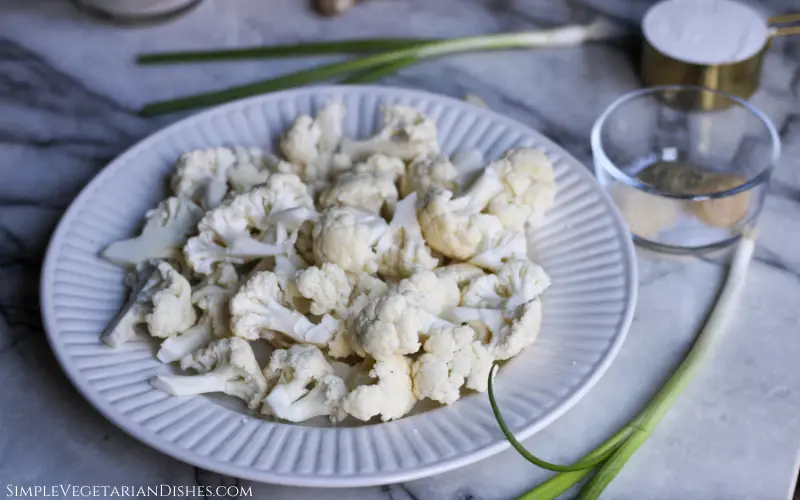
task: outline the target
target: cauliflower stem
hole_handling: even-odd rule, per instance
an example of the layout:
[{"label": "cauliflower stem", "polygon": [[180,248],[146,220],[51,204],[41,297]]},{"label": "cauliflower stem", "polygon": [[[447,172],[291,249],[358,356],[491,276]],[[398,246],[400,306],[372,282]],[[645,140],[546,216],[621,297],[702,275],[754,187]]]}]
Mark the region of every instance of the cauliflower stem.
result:
[{"label": "cauliflower stem", "polygon": [[190,328],[183,334],[165,339],[162,343],[156,355],[157,359],[163,363],[170,363],[178,360],[207,345],[213,339],[212,326],[209,319],[205,318],[196,325]]},{"label": "cauliflower stem", "polygon": [[228,338],[214,341],[209,346],[181,359],[181,369],[194,369],[200,375],[185,375],[157,376],[150,382],[153,386],[175,396],[183,396],[217,392],[221,392],[244,400],[252,410],[259,406],[267,388],[267,384],[249,344],[244,340],[237,338]]}]

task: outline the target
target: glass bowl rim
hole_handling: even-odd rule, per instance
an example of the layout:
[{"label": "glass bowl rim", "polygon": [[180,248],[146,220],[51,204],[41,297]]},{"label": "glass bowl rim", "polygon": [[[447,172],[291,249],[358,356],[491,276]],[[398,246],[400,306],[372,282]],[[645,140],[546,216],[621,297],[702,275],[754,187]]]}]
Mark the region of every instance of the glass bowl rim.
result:
[{"label": "glass bowl rim", "polygon": [[[748,190],[767,181],[775,167],[781,153],[781,142],[779,134],[775,126],[766,114],[757,107],[743,99],[732,94],[702,86],[674,84],[647,87],[626,93],[614,100],[597,119],[591,129],[590,140],[593,155],[598,156],[603,160],[601,168],[610,174],[617,180],[635,189],[658,196],[674,199],[699,201],[722,198],[732,196]],[[678,193],[670,191],[664,191],[630,176],[619,169],[606,155],[601,137],[601,132],[608,117],[624,104],[636,98],[665,91],[676,91],[709,92],[723,97],[732,101],[760,120],[769,134],[772,144],[772,153],[770,162],[768,166],[742,184],[728,189],[703,194],[685,193]],[[595,161],[595,169],[599,168]]]}]

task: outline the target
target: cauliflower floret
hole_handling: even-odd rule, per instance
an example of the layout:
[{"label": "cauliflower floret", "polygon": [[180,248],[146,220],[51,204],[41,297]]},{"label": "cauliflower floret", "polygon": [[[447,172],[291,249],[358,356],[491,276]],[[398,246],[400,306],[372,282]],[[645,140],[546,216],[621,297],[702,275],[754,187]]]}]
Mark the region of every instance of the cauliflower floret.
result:
[{"label": "cauliflower floret", "polygon": [[182,196],[190,199],[206,210],[214,208],[221,203],[228,190],[227,179],[227,172],[236,162],[236,156],[230,148],[218,147],[191,151],[183,154],[178,161],[171,182],[171,187],[176,196]]},{"label": "cauliflower floret", "polygon": [[[263,259],[253,268],[247,276],[245,282],[261,271],[271,271],[277,276],[280,287],[283,293],[282,298],[282,304],[303,314],[309,314],[310,301],[301,295],[297,288],[295,278],[298,273],[308,268],[308,264],[299,255],[293,248],[287,254]],[[270,341],[274,344],[276,341]]]},{"label": "cauliflower floret", "polygon": [[299,232],[304,226],[309,225],[313,227],[313,223],[319,218],[319,213],[313,209],[302,206],[294,207],[279,211],[273,210],[267,219],[268,223],[272,224],[273,228],[279,225],[283,226],[288,232]]},{"label": "cauliflower floret", "polygon": [[199,235],[188,240],[184,250],[186,259],[196,273],[205,274],[212,272],[214,265],[223,262],[242,264],[250,261],[288,253],[294,246],[296,235],[289,235],[281,225],[273,231],[263,231],[259,238],[252,236],[244,215],[233,207],[224,207],[208,213],[201,223],[201,231]]},{"label": "cauliflower floret", "polygon": [[276,169],[281,160],[259,148],[249,148],[237,146],[230,149],[236,158],[235,162],[226,172],[227,181],[232,191],[237,194],[247,193],[256,187],[267,183],[272,170]]},{"label": "cauliflower floret", "polygon": [[503,309],[507,298],[501,292],[502,287],[497,276],[493,274],[477,277],[469,283],[463,291],[463,295],[461,305],[467,307]]},{"label": "cauliflower floret", "polygon": [[442,278],[446,278],[456,283],[461,289],[472,280],[478,277],[485,275],[485,272],[480,268],[471,264],[465,263],[460,263],[456,264],[452,264],[434,269],[435,276]]},{"label": "cauliflower floret", "polygon": [[366,161],[356,164],[353,168],[353,172],[366,173],[370,173],[374,175],[380,175],[390,177],[393,183],[397,182],[406,172],[406,167],[405,163],[401,158],[388,156],[381,154],[375,154],[366,159]]},{"label": "cauliflower floret", "polygon": [[[282,279],[294,282],[297,274],[305,270],[309,267],[308,263],[298,254],[296,250],[292,250],[285,255],[279,255],[274,258],[274,264],[272,267],[272,271]],[[258,269],[262,271],[266,269]]]},{"label": "cauliflower floret", "polygon": [[240,264],[264,257],[285,254],[294,247],[296,231],[289,236],[287,227],[280,223],[290,221],[290,226],[299,227],[304,222],[303,218],[314,218],[313,201],[304,184],[293,174],[275,174],[270,177],[267,185],[235,197],[229,204],[209,211],[198,224],[199,235],[189,239],[184,249],[187,260],[196,272],[206,274],[211,272],[214,264],[221,262]]},{"label": "cauliflower floret", "polygon": [[214,333],[211,318],[207,315],[202,315],[196,324],[188,329],[182,334],[165,339],[160,346],[156,354],[156,358],[164,364],[172,363],[206,346],[216,337],[223,337]]},{"label": "cauliflower floret", "polygon": [[460,192],[473,183],[482,173],[485,169],[484,156],[479,150],[472,149],[455,152],[450,159],[458,173],[456,181],[457,187],[456,191]]},{"label": "cauliflower floret", "polygon": [[342,128],[346,109],[341,103],[331,103],[320,109],[315,120],[306,114],[298,117],[293,125],[287,132],[280,143],[280,148],[285,157],[293,164],[299,166],[299,175],[306,182],[313,185],[327,181],[338,172],[349,169],[352,165],[348,156],[335,153],[343,134]]},{"label": "cauliflower floret", "polygon": [[416,204],[417,200],[417,193],[412,193],[397,204],[394,215],[389,225],[389,229],[378,242],[377,249],[379,256],[379,267],[378,271],[381,275],[389,277],[407,277],[418,271],[432,269],[438,265],[439,260],[432,256],[424,240],[417,216]]},{"label": "cauliflower floret", "polygon": [[342,322],[339,329],[334,334],[332,338],[327,345],[327,352],[330,357],[339,359],[346,358],[354,354],[355,352],[350,344],[349,337],[347,330],[346,322]]},{"label": "cauliflower floret", "polygon": [[247,192],[258,186],[266,183],[272,170],[277,170],[281,163],[279,159],[259,148],[235,146],[196,150],[183,154],[177,163],[171,182],[171,187],[177,196],[183,196],[194,201],[206,210],[213,209],[221,204],[230,188],[233,194],[239,194]]},{"label": "cauliflower floret", "polygon": [[160,273],[156,272],[156,267],[149,262],[144,262],[139,265],[126,276],[126,284],[130,289],[129,297],[118,313],[114,316],[101,335],[101,340],[110,347],[115,348],[138,337],[138,326],[145,323],[148,312],[152,310],[152,297],[161,283]]},{"label": "cauliflower floret", "polygon": [[503,265],[506,261],[517,259],[526,259],[528,254],[528,240],[524,233],[520,231],[507,229],[485,238],[478,247],[476,255],[471,258],[469,262],[488,270],[495,271]]},{"label": "cauliflower floret", "polygon": [[372,275],[365,273],[356,275],[353,292],[353,297],[362,296],[373,298],[386,293],[388,290],[388,286],[386,282]]},{"label": "cauliflower floret", "polygon": [[226,304],[238,288],[240,283],[238,273],[233,265],[226,263],[220,263],[211,275],[207,275],[192,291],[192,301],[196,306],[210,317],[213,329],[220,336],[225,336],[229,331],[229,317]]},{"label": "cauliflower floret", "polygon": [[276,384],[263,401],[262,413],[293,422],[299,422],[320,416],[329,416],[332,421],[336,422],[346,417],[346,413],[342,410],[342,402],[348,391],[343,379],[334,374],[334,369],[317,347],[308,345],[295,345],[287,349],[276,350],[272,353],[269,365],[265,371],[265,375],[268,380],[277,380]]},{"label": "cauliflower floret", "polygon": [[338,176],[333,184],[319,195],[319,205],[324,208],[335,206],[351,206],[378,215],[385,204],[392,210],[398,199],[397,189],[391,176],[366,172],[350,172]]},{"label": "cauliflower floret", "polygon": [[134,238],[118,241],[108,246],[101,255],[105,258],[119,265],[135,265],[150,259],[181,259],[181,249],[190,235],[196,232],[196,225],[203,216],[203,210],[189,199],[180,197],[170,197],[160,203],[157,208],[147,212],[145,224],[140,235]]},{"label": "cauliflower floret", "polygon": [[497,269],[497,273],[483,276],[472,280],[463,292],[461,304],[466,307],[504,309],[511,310],[540,296],[550,286],[550,278],[541,267],[525,259],[518,259],[507,262]]},{"label": "cauliflower floret", "polygon": [[411,160],[421,155],[435,155],[440,151],[437,136],[436,122],[411,107],[403,106],[387,106],[382,109],[383,117],[383,122],[381,130],[371,138],[360,141],[343,138],[340,151],[356,161],[361,161],[375,154],[383,154],[389,156],[398,157],[404,160]]},{"label": "cauliflower floret", "polygon": [[274,257],[274,264],[272,271],[276,274],[283,284],[282,287],[285,291],[285,305],[303,314],[309,314],[311,305],[309,300],[302,295],[297,286],[296,276],[310,266],[302,259],[293,248],[287,255],[282,255]]},{"label": "cauliflower floret", "polygon": [[342,405],[345,412],[362,421],[367,421],[379,414],[384,422],[405,416],[413,407],[416,402],[412,389],[410,362],[409,358],[399,355],[394,355],[376,362],[369,374],[374,379],[378,382],[371,385],[360,385],[347,395]]},{"label": "cauliflower floret", "polygon": [[271,176],[265,188],[269,194],[270,208],[270,214],[279,213],[283,211],[300,207],[314,211],[314,204],[310,188],[297,176],[293,174],[277,173]]},{"label": "cauliflower floret", "polygon": [[458,174],[456,167],[450,161],[447,157],[439,155],[433,156],[420,156],[414,159],[409,165],[405,175],[400,182],[400,192],[401,196],[406,197],[412,193],[416,192],[423,195],[433,187],[438,187],[452,191],[455,191],[457,186],[456,181]]},{"label": "cauliflower floret", "polygon": [[313,235],[314,221],[307,221],[297,230],[297,237],[295,245],[295,250],[307,263],[314,263],[313,242]]},{"label": "cauliflower floret", "polygon": [[325,345],[329,342],[340,325],[339,321],[328,315],[322,317],[319,324],[314,324],[301,313],[285,306],[287,299],[286,282],[274,273],[269,271],[261,271],[252,276],[230,300],[231,328],[234,335],[250,340],[261,338],[269,340],[276,339],[275,332],[279,332],[297,342]]},{"label": "cauliflower floret", "polygon": [[420,347],[420,334],[425,334],[437,326],[447,326],[451,324],[420,306],[424,303],[424,297],[414,292],[396,293],[389,292],[367,303],[354,319],[350,331],[350,343],[356,353],[364,358],[368,355],[377,360],[382,360],[397,354],[409,354],[417,352]]},{"label": "cauliflower floret", "polygon": [[419,399],[427,398],[449,405],[459,399],[461,387],[466,383],[468,387],[482,392],[486,390],[487,382],[493,361],[491,354],[476,338],[476,333],[468,326],[453,327],[433,329],[423,346],[425,353],[412,363],[411,371],[415,396]]},{"label": "cauliflower floret", "polygon": [[168,376],[158,376],[151,380],[151,384],[158,389],[174,396],[183,396],[216,392],[221,392],[241,399],[247,403],[249,408],[254,409],[260,404],[267,389],[267,384],[250,346],[245,340],[234,337],[216,340],[208,346],[181,360],[181,368],[185,370],[192,369],[201,374],[189,376],[182,375]]},{"label": "cauliflower floret", "polygon": [[130,342],[140,337],[138,327],[146,322],[147,307],[137,300],[142,297],[136,293],[132,292],[131,297],[132,302],[127,302],[108,324],[106,328],[101,334],[101,341],[110,347],[115,348],[120,346],[124,343]]},{"label": "cauliflower floret", "polygon": [[317,263],[331,262],[336,264],[344,270],[353,273],[367,272],[373,275],[378,269],[378,255],[375,246],[388,229],[388,225],[381,217],[350,207],[332,207],[323,212],[313,229],[312,235],[314,256]]},{"label": "cauliflower floret", "polygon": [[454,199],[451,191],[439,188],[434,188],[426,194],[423,207],[419,214],[419,222],[426,241],[435,250],[454,259],[467,260],[477,253],[482,241],[495,235],[502,230],[502,224],[497,217],[481,213],[492,198],[501,192],[503,188],[498,176],[493,170],[487,169],[465,194]]},{"label": "cauliflower floret", "polygon": [[516,307],[539,297],[551,285],[551,281],[543,268],[526,259],[518,259],[507,262],[495,272],[503,288],[508,291],[503,293],[509,297],[505,305],[507,309]]},{"label": "cauliflower floret", "polygon": [[360,385],[370,385],[376,381],[370,376],[370,372],[375,364],[374,360],[368,359],[363,359],[359,364],[352,365],[339,361],[334,360],[330,362],[335,374],[344,380],[350,392]]},{"label": "cauliflower floret", "polygon": [[304,167],[314,162],[320,156],[319,145],[322,139],[322,131],[320,127],[310,115],[302,115],[297,118],[292,126],[286,133],[280,143],[280,148],[285,157],[293,164],[300,165]]},{"label": "cauliflower floret", "polygon": [[307,268],[309,264],[314,262],[313,251],[312,233],[314,224],[319,218],[319,213],[304,207],[297,207],[270,215],[269,220],[274,224],[275,232],[273,239],[282,235],[277,228],[283,228],[291,234],[290,238],[295,240],[295,244],[291,247],[286,255],[275,256],[276,260],[287,257],[298,270]]},{"label": "cauliflower floret", "polygon": [[150,334],[154,337],[165,338],[177,335],[185,331],[195,324],[197,318],[191,298],[191,287],[187,279],[180,274],[166,262],[160,261],[156,267],[156,271],[160,276],[161,281],[157,289],[152,296],[152,309],[145,318]]},{"label": "cauliflower floret", "polygon": [[421,271],[397,283],[393,288],[394,293],[415,294],[410,296],[420,298],[419,306],[429,312],[438,316],[448,309],[459,305],[461,298],[461,293],[456,281],[446,276],[441,276],[431,271]]},{"label": "cauliflower floret", "polygon": [[457,322],[470,323],[475,322],[485,326],[491,334],[486,347],[495,360],[505,360],[515,356],[535,341],[540,331],[542,318],[542,308],[540,299],[535,299],[510,310],[506,310],[483,308],[458,307],[450,310],[447,316]]},{"label": "cauliflower floret", "polygon": [[504,185],[503,192],[492,199],[487,208],[487,212],[497,216],[506,228],[522,231],[526,223],[535,224],[542,219],[546,211],[553,203],[556,191],[555,178],[552,165],[544,153],[536,149],[524,148],[507,152],[502,158],[488,167],[497,172]]},{"label": "cauliflower floret", "polygon": [[226,263],[219,263],[212,274],[206,276],[192,291],[192,303],[204,313],[196,325],[190,328],[180,335],[167,338],[161,345],[156,357],[163,363],[169,363],[178,360],[211,342],[215,338],[230,336],[228,302],[239,286],[239,277],[233,265]]},{"label": "cauliflower floret", "polygon": [[333,311],[345,309],[348,305],[352,289],[352,285],[345,272],[338,265],[327,262],[320,267],[313,266],[299,272],[296,278],[296,286],[302,296],[310,300],[310,313],[316,315],[322,315]]},{"label": "cauliflower floret", "polygon": [[355,276],[353,289],[348,307],[337,312],[338,316],[346,320],[350,328],[353,321],[360,311],[365,307],[367,303],[378,297],[387,293],[390,287],[382,280],[365,272]]}]

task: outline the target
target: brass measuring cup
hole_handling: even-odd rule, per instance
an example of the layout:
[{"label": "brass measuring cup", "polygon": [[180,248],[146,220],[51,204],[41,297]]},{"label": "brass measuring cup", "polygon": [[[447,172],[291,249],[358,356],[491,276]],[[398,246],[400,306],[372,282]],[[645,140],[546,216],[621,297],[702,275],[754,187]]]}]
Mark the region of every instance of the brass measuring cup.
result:
[{"label": "brass measuring cup", "polygon": [[[763,58],[774,37],[796,34],[800,34],[800,13],[768,17],[768,25],[772,31],[763,48],[749,58],[729,64],[705,65],[685,62],[668,56],[654,48],[645,37],[641,63],[641,72],[643,83],[647,86],[676,85],[694,85],[724,92],[747,99],[755,92],[759,85]],[[702,103],[695,103],[695,107],[706,110],[721,109],[729,106],[731,101],[713,92],[706,92]]]}]

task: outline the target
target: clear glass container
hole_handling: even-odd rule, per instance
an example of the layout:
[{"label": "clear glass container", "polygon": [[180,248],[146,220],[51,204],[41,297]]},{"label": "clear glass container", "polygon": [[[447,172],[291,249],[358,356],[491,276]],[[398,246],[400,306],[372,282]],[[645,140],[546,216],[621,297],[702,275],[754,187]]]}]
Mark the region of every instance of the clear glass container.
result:
[{"label": "clear glass container", "polygon": [[[755,225],[765,199],[769,178],[780,154],[780,140],[776,129],[765,114],[749,103],[735,96],[701,87],[674,85],[648,88],[629,93],[618,99],[599,117],[590,134],[596,176],[620,209],[637,243],[657,250],[683,253],[717,248],[735,242],[742,233]],[[723,109],[709,110],[706,104],[722,100],[730,101]]]}]

